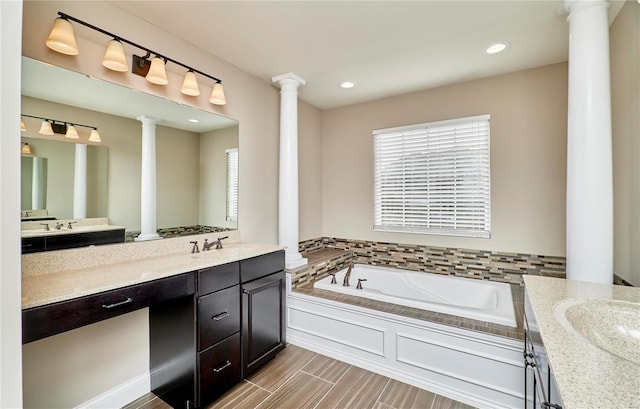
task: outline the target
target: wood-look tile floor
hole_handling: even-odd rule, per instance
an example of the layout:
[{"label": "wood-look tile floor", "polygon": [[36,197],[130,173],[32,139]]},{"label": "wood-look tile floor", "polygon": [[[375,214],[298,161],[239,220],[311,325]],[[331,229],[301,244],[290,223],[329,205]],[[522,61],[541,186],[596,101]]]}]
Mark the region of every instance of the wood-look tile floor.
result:
[{"label": "wood-look tile floor", "polygon": [[[324,356],[293,345],[288,345],[286,349],[279,354],[259,371],[240,383],[213,403],[207,409],[447,409],[473,409],[472,407],[369,371]],[[150,393],[125,406],[124,409],[169,409],[170,407],[154,395]]]}]

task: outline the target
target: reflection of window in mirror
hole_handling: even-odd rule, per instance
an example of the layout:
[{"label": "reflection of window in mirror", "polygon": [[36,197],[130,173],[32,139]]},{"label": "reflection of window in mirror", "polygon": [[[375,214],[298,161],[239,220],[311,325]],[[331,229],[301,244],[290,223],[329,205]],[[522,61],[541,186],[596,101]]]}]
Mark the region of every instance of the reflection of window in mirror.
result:
[{"label": "reflection of window in mirror", "polygon": [[226,149],[226,221],[235,222],[237,221],[238,206],[238,149]]}]

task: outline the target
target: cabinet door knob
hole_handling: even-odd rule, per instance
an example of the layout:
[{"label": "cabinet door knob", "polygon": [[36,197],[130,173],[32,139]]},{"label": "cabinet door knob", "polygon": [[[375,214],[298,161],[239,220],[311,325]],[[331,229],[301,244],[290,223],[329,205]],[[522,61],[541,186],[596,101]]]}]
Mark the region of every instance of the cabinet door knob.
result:
[{"label": "cabinet door knob", "polygon": [[219,314],[215,315],[211,317],[213,320],[218,321],[230,316],[230,313],[227,311],[226,311]]},{"label": "cabinet door knob", "polygon": [[224,364],[219,367],[213,369],[214,372],[217,373],[221,372],[222,371],[231,365],[231,363],[228,359]]}]

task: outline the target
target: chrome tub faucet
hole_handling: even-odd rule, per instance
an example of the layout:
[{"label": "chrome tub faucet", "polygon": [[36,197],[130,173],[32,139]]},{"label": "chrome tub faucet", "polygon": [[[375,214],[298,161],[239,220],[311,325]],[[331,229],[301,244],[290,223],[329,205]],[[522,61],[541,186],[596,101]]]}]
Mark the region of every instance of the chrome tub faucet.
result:
[{"label": "chrome tub faucet", "polygon": [[352,269],[352,265],[350,265],[344,277],[343,282],[343,286],[350,286],[349,281],[349,280],[351,273]]}]

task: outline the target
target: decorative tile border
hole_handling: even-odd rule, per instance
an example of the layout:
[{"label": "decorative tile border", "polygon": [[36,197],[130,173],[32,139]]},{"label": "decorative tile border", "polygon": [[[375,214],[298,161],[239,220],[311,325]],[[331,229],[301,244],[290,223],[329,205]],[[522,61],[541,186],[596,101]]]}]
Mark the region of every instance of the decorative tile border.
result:
[{"label": "decorative tile border", "polygon": [[[235,229],[202,225],[194,225],[192,226],[183,226],[164,228],[157,229],[158,234],[163,238],[168,238],[186,236],[200,234],[214,233],[237,230]],[[125,235],[125,242],[132,242],[141,232],[139,231],[127,231]]]},{"label": "decorative tile border", "polygon": [[292,276],[292,288],[295,289],[306,284],[312,283],[318,279],[324,278],[331,272],[337,272],[347,267],[353,263],[353,257],[351,252],[341,252],[340,254],[313,264],[309,264],[309,267],[298,271],[295,271]]},{"label": "decorative tile border", "polygon": [[478,250],[435,247],[420,245],[391,243],[323,237],[302,242],[299,246],[301,252],[307,252],[321,248],[334,248],[351,252],[353,263],[390,266],[408,270],[419,271],[477,279],[504,282],[523,286],[522,274],[529,274],[564,278],[566,267],[565,257],[550,256]]}]

